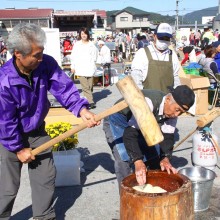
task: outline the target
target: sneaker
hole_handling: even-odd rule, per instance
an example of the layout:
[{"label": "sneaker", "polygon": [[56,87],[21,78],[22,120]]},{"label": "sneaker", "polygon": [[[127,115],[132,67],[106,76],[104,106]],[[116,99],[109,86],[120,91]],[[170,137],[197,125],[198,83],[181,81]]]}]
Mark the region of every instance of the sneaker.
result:
[{"label": "sneaker", "polygon": [[220,102],[217,102],[215,106],[216,107],[220,107]]}]

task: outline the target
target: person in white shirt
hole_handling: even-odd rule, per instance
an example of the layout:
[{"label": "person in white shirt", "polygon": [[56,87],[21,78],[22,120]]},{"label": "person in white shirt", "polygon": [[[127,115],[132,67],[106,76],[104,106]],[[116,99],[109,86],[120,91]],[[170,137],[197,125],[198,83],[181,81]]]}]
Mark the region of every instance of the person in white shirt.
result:
[{"label": "person in white shirt", "polygon": [[150,43],[147,47],[141,48],[136,52],[131,68],[132,69],[131,74],[139,88],[144,89],[156,89],[167,93],[168,91],[167,86],[171,86],[175,88],[176,86],[180,85],[180,80],[178,74],[180,68],[180,64],[177,56],[175,52],[169,49],[170,41],[173,36],[173,32],[172,28],[169,24],[165,23],[161,23],[156,27],[154,35],[154,41]]},{"label": "person in white shirt", "polygon": [[108,73],[105,77],[107,81],[107,82],[111,84],[111,64],[110,66],[111,62],[111,54],[110,49],[106,46],[104,41],[100,40],[98,42],[99,49],[100,47],[99,55],[97,61],[97,63],[101,64],[104,68],[107,68]]},{"label": "person in white shirt", "polygon": [[77,76],[79,76],[79,79],[82,89],[84,95],[87,99],[89,103],[89,109],[95,108],[96,106],[93,99],[93,93],[92,95],[93,87],[93,77],[96,71],[96,62],[98,54],[98,50],[92,41],[90,41],[90,37],[89,32],[87,28],[81,28],[79,32],[79,41],[76,42],[73,48],[71,55],[71,72],[75,74]]},{"label": "person in white shirt", "polygon": [[111,63],[111,56],[110,49],[106,46],[104,41],[100,40],[98,42],[99,49],[100,47],[99,56],[99,63],[103,65],[109,63]]}]

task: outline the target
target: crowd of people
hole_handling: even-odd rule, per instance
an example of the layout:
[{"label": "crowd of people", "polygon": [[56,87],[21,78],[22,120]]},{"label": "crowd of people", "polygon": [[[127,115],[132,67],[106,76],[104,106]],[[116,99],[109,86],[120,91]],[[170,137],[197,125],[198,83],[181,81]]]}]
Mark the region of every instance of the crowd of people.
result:
[{"label": "crowd of people", "polygon": [[[146,181],[146,170],[151,169],[158,169],[165,170],[169,173],[177,173],[171,162],[173,147],[175,141],[174,136],[178,116],[187,111],[192,107],[195,101],[194,91],[185,85],[181,85],[178,73],[181,66],[188,62],[195,61],[196,52],[195,47],[200,47],[204,54],[198,61],[208,72],[212,70],[214,74],[218,74],[217,52],[220,48],[220,41],[210,38],[209,30],[205,30],[201,35],[192,33],[187,37],[183,37],[180,42],[176,41],[172,27],[166,23],[159,24],[153,32],[149,31],[132,36],[121,32],[113,36],[101,37],[94,43],[87,28],[81,28],[77,39],[73,37],[66,37],[61,45],[66,53],[70,51],[71,71],[74,75],[78,76],[84,97],[81,96],[72,79],[68,77],[53,57],[43,53],[46,39],[45,33],[38,25],[27,23],[21,23],[14,27],[7,39],[7,49],[13,57],[0,68],[0,124],[0,173],[0,219],[10,219],[13,206],[20,185],[21,171],[22,165],[27,163],[32,193],[33,219],[52,220],[56,219],[53,203],[53,198],[55,187],[55,179],[56,175],[51,148],[34,158],[30,151],[50,139],[45,130],[45,124],[44,120],[49,110],[50,106],[47,96],[48,90],[58,100],[60,104],[76,116],[82,118],[89,128],[101,124],[95,120],[95,114],[89,110],[96,107],[93,97],[93,78],[97,68],[97,64],[104,66],[113,62],[110,50],[105,44],[109,41],[115,42],[118,53],[124,59],[128,58],[126,52],[129,47],[129,55],[133,54],[131,68],[131,75],[137,86],[141,89],[152,112],[161,129],[164,139],[158,146],[148,147],[141,133],[137,122],[129,108],[124,111],[116,113],[106,118],[103,123],[103,129],[115,160],[115,171],[120,190],[121,180],[134,171],[139,185],[144,185]],[[189,55],[181,63],[176,51],[181,50]],[[169,48],[173,45],[173,49]]]},{"label": "crowd of people", "polygon": [[210,30],[208,27],[203,29],[205,30],[201,33],[202,32],[199,30],[195,32],[191,31],[188,40],[186,36],[181,37],[181,41],[177,42],[177,47],[176,45],[177,52],[182,51],[183,55],[183,57],[181,61],[181,65],[186,66],[190,64],[191,63],[196,63],[200,65],[202,75],[205,76],[209,77],[211,86],[211,88],[216,88],[218,75],[220,74],[220,52],[219,54],[220,49],[219,44],[220,46],[220,37],[218,29],[214,31]]},{"label": "crowd of people", "polygon": [[[172,44],[176,51],[179,56],[182,65],[184,65],[188,62],[198,62],[203,54],[204,50],[207,45],[211,45],[217,48],[218,44],[217,42],[220,42],[220,38],[218,28],[214,31],[207,27],[202,30],[199,29],[195,31],[191,29],[189,36],[181,35],[181,39],[178,35],[182,34],[175,32],[171,39]],[[107,46],[109,42],[114,42],[114,50],[110,51],[111,58],[111,62],[115,62],[132,61],[137,51],[141,48],[145,48],[154,41],[153,36],[153,31],[147,30],[131,36],[129,33],[118,32],[111,35],[101,36],[96,37],[98,38],[91,38],[94,44],[98,46],[98,41],[103,41]],[[64,53],[64,57],[68,54],[65,52],[71,50],[78,39],[78,37],[68,36],[61,41],[61,48]],[[218,59],[218,55],[216,53],[216,59]],[[68,55],[65,59],[69,59]],[[180,50],[183,53],[179,53]]]},{"label": "crowd of people", "polygon": [[6,62],[7,58],[7,50],[6,45],[2,36],[0,36],[0,66],[1,66]]}]

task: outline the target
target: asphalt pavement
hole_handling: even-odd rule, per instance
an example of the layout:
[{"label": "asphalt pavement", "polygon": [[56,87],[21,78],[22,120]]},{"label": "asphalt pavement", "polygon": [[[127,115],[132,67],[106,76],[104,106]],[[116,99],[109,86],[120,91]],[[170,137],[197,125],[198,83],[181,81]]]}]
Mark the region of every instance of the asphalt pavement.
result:
[{"label": "asphalt pavement", "polygon": [[[84,163],[85,172],[81,173],[81,186],[61,187],[56,188],[55,197],[55,207],[57,215],[57,220],[106,220],[119,219],[120,215],[120,197],[114,169],[114,159],[105,139],[105,136],[101,124],[100,126],[79,132],[79,140],[78,149],[81,154],[81,159]],[[12,220],[26,220],[31,219],[32,215],[31,206],[31,193],[26,165],[24,165],[22,171],[21,186],[13,209]],[[220,170],[218,165],[215,169],[217,176],[214,181],[209,209],[205,211],[196,213],[195,218],[197,220],[213,220],[220,219],[220,205],[219,201],[220,193]],[[119,99],[121,95],[115,84],[102,89],[98,87],[94,89],[94,96],[97,108],[93,110],[96,113],[100,113],[113,105],[115,101]],[[192,166],[191,158],[192,146],[192,137],[190,137],[174,151],[172,162],[174,166],[178,169],[185,167]],[[178,118],[176,141],[183,139],[191,131],[196,128],[196,121],[198,117],[194,117],[185,115]],[[219,138],[220,134],[220,118],[217,118],[213,124],[213,131]],[[80,89],[80,85],[76,82],[79,89]]]}]

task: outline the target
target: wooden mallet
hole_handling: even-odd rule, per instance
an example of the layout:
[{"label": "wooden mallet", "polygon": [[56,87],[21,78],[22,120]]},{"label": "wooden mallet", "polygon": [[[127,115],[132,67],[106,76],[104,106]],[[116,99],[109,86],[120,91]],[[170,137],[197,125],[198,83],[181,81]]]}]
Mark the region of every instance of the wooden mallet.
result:
[{"label": "wooden mallet", "polygon": [[[163,140],[163,136],[158,125],[154,116],[150,110],[142,93],[135,83],[131,77],[126,77],[120,81],[116,84],[125,99],[108,109],[100,113],[95,116],[95,121],[99,121],[110,115],[120,111],[129,106],[136,119],[146,141],[149,146],[155,145]],[[87,128],[87,124],[84,122],[75,126],[68,131],[56,137],[34,149],[31,151],[34,156],[42,152],[67,138],[76,133],[86,128]]]},{"label": "wooden mallet", "polygon": [[131,76],[128,76],[123,79],[118,81],[116,85],[123,96],[125,100],[128,104],[132,112],[145,139],[148,146],[153,146],[163,141],[164,138],[161,132],[161,130],[154,116],[147,103],[143,94],[139,88],[137,86],[133,80]]}]

